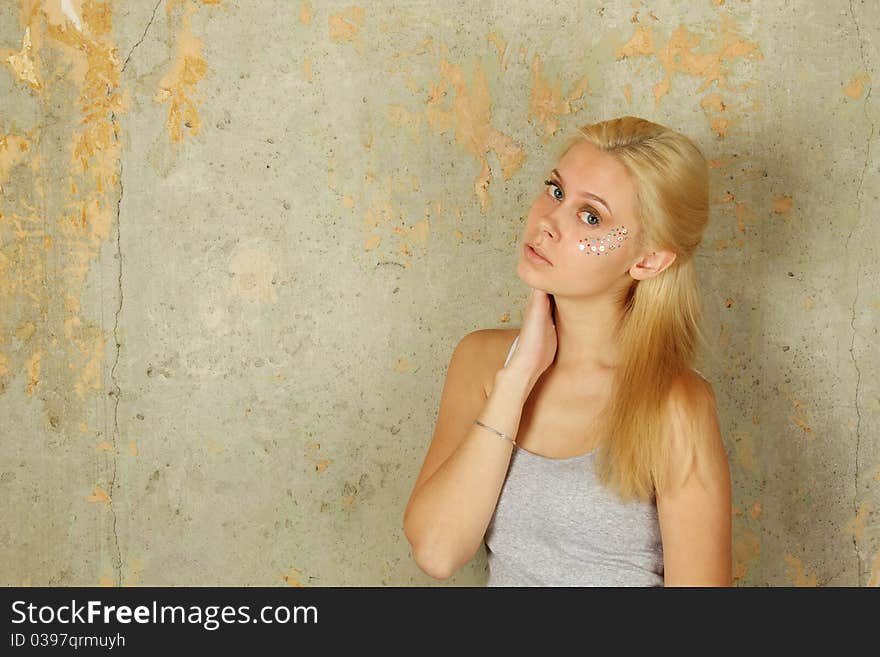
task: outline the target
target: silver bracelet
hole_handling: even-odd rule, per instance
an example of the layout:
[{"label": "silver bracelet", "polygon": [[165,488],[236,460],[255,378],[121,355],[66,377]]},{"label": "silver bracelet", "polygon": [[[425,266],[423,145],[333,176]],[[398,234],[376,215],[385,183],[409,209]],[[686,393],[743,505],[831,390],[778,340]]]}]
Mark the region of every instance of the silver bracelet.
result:
[{"label": "silver bracelet", "polygon": [[474,424],[485,428],[493,432],[499,436],[510,441],[514,445],[516,445],[515,440],[506,434],[495,429],[483,423],[478,420],[474,420]]}]

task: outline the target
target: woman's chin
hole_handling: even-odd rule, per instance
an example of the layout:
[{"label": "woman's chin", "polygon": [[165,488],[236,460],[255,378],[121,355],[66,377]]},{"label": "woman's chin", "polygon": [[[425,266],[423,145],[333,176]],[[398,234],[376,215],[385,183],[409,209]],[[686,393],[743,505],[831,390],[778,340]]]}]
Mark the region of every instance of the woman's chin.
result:
[{"label": "woman's chin", "polygon": [[517,265],[516,272],[517,276],[527,285],[533,288],[540,287],[539,283],[544,279],[540,274],[533,266],[523,258],[520,258]]}]

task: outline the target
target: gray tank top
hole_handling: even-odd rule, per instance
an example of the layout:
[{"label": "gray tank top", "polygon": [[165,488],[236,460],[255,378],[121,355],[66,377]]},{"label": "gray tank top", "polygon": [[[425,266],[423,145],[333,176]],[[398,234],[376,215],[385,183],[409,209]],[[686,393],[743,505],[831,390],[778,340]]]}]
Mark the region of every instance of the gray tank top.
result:
[{"label": "gray tank top", "polygon": [[[485,534],[489,572],[488,586],[663,586],[663,550],[655,502],[622,502],[600,484],[594,471],[594,451],[564,459],[545,457],[514,446],[506,476],[495,511]],[[518,341],[518,335],[505,360],[506,367]]]}]

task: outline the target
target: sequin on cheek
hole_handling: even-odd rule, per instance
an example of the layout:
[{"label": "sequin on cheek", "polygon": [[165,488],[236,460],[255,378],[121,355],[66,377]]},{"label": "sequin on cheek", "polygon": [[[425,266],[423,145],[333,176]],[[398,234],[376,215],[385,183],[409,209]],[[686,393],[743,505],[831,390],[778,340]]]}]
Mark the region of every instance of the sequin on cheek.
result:
[{"label": "sequin on cheek", "polygon": [[588,254],[594,253],[598,256],[607,255],[616,248],[620,248],[622,241],[628,238],[626,227],[613,228],[607,235],[601,238],[591,238],[579,240],[578,248]]}]

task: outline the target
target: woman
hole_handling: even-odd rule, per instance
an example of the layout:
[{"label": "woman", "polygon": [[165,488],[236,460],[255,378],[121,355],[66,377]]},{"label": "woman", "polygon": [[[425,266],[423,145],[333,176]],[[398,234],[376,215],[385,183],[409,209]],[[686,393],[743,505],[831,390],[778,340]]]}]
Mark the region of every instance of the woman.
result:
[{"label": "woman", "polygon": [[705,340],[700,328],[699,293],[693,258],[709,219],[708,166],[699,149],[684,135],[643,119],[628,116],[581,127],[545,181],[528,215],[516,274],[532,289],[520,330],[477,329],[460,340],[449,364],[434,435],[404,514],[404,531],[420,569],[443,580],[470,561],[483,541],[488,548],[489,586],[731,586],[731,498],[729,466],[718,423],[713,387],[690,366]]}]

